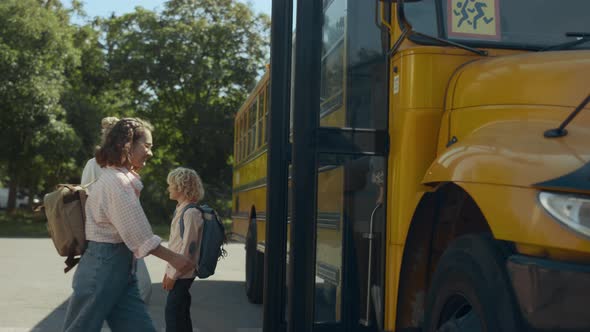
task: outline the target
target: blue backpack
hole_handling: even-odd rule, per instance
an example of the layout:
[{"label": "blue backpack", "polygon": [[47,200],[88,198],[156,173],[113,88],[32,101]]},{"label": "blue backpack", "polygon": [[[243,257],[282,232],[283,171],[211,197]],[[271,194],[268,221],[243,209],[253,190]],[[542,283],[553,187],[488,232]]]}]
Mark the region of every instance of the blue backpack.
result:
[{"label": "blue backpack", "polygon": [[[226,242],[225,230],[220,217],[214,209],[206,205],[189,204],[183,209],[179,223],[180,229],[180,236],[183,237],[184,233],[184,213],[190,208],[196,208],[202,213],[203,219],[202,234],[200,246],[200,252],[199,263],[195,271],[195,275],[201,279],[205,279],[214,274],[219,259],[228,255],[223,246]],[[190,252],[194,252],[194,247],[189,249]]]}]

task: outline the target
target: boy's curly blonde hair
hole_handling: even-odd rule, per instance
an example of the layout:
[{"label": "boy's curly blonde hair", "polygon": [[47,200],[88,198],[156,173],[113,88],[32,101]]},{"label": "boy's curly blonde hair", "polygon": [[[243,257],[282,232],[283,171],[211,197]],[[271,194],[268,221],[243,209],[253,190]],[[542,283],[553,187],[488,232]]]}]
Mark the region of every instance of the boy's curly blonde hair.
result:
[{"label": "boy's curly blonde hair", "polygon": [[177,191],[181,193],[189,200],[193,202],[197,202],[203,199],[204,195],[204,187],[200,177],[195,170],[182,167],[180,167],[173,170],[168,174],[167,179],[167,183],[173,187]]}]

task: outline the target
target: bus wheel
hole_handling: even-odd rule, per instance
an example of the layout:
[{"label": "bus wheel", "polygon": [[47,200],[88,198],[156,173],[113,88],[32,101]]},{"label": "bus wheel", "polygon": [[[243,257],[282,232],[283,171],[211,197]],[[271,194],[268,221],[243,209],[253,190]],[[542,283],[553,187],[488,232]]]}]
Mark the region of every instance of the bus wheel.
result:
[{"label": "bus wheel", "polygon": [[253,217],[251,220],[246,240],[246,262],[245,285],[247,298],[251,303],[258,304],[262,303],[263,285],[263,270],[264,258],[263,254],[257,252],[257,248],[256,221]]},{"label": "bus wheel", "polygon": [[424,332],[477,332],[491,331],[498,332],[521,331],[519,308],[516,304],[505,267],[507,255],[490,236],[469,235],[457,238],[445,252],[439,262],[429,291],[425,316]]}]

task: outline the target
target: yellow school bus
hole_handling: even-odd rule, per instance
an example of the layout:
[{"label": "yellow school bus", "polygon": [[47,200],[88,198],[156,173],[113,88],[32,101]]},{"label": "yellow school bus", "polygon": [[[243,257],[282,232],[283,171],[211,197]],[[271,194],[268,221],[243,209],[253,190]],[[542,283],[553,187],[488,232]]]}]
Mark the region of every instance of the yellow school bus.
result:
[{"label": "yellow school bus", "polygon": [[[397,1],[324,0],[320,94],[320,128],[386,131],[386,151],[380,155],[326,153],[319,158],[317,189],[316,280],[315,320],[318,325],[329,323],[339,331],[465,331],[590,330],[590,311],[585,303],[590,296],[590,50],[590,1],[489,0]],[[266,198],[266,140],[268,104],[268,76],[264,76],[236,116],[233,208],[234,234],[246,242],[246,291],[251,301],[260,302],[262,289]]]},{"label": "yellow school bus", "polygon": [[[261,303],[263,291],[263,271],[265,243],[266,199],[267,192],[266,183],[267,167],[269,72],[266,72],[260,80],[238,112],[235,120],[233,190],[232,234],[234,238],[246,244],[246,294],[252,303]],[[320,170],[319,178],[321,190],[318,218],[318,230],[323,241],[319,246],[321,254],[318,258],[317,274],[323,285],[322,292],[333,293],[339,285],[341,262],[338,255],[330,252],[340,249],[338,240],[341,236],[340,226],[341,212],[341,201],[329,199],[334,196],[341,197],[343,185],[343,169],[327,165]],[[323,121],[338,121],[338,117],[342,118],[343,108],[324,117]]]}]

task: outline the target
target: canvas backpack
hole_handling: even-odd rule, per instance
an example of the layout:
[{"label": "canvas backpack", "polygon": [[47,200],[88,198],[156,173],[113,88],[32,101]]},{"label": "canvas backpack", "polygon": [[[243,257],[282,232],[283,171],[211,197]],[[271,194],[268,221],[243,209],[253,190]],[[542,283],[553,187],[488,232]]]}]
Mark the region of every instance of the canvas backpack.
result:
[{"label": "canvas backpack", "polygon": [[56,190],[44,196],[43,208],[47,219],[47,226],[49,234],[59,255],[66,257],[65,264],[64,273],[66,273],[74,267],[78,262],[80,258],[75,256],[81,256],[86,249],[85,227],[85,213],[84,209],[87,195],[84,187],[76,185],[60,184]]},{"label": "canvas backpack", "polygon": [[202,234],[200,244],[200,250],[199,263],[195,270],[195,275],[201,279],[205,279],[214,274],[218,262],[220,258],[227,256],[227,253],[223,246],[226,242],[225,230],[220,217],[214,209],[206,205],[189,204],[183,209],[179,223],[180,229],[180,235],[182,239],[184,235],[184,213],[190,208],[196,208],[202,213],[203,219]]}]

